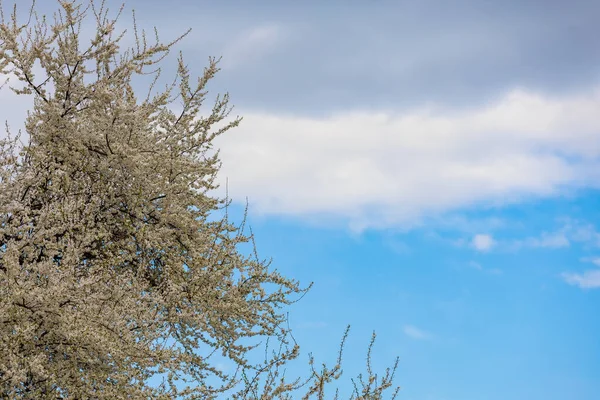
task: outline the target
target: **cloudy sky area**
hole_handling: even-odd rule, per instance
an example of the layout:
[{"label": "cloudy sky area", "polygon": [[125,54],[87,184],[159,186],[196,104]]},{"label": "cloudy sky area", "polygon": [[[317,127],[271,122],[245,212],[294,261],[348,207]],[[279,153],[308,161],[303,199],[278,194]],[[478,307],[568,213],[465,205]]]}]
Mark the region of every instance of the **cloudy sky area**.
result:
[{"label": "cloudy sky area", "polygon": [[[272,256],[278,269],[305,282],[315,281],[315,289],[291,310],[291,324],[303,349],[315,353],[318,361],[334,361],[336,346],[347,322],[354,327],[346,354],[350,376],[362,363],[372,328],[378,331],[374,365],[382,368],[401,356],[398,378],[403,400],[597,399],[600,388],[600,196],[600,49],[598,44],[600,3],[596,1],[373,1],[281,2],[128,0],[127,9],[135,8],[141,27],[158,26],[162,39],[169,40],[191,27],[193,32],[179,45],[189,66],[200,74],[209,56],[222,56],[221,70],[210,88],[214,93],[228,91],[243,124],[217,140],[230,190],[239,216],[248,196],[251,220],[261,255]],[[15,126],[24,107],[2,90],[0,105]],[[129,25],[128,12],[121,24]]]}]

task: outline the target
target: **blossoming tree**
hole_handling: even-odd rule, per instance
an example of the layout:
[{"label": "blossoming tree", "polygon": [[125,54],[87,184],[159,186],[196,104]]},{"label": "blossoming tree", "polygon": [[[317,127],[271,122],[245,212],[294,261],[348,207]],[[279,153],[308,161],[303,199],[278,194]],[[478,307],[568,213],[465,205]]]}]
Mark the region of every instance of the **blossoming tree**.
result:
[{"label": "blossoming tree", "polygon": [[[217,152],[211,149],[212,140],[240,123],[240,118],[229,118],[228,95],[217,96],[207,114],[200,111],[207,98],[206,84],[218,72],[218,60],[210,59],[200,78],[194,81],[181,55],[178,59],[177,80],[163,91],[156,91],[160,63],[182,36],[170,43],[149,43],[145,31],[138,31],[134,18],[135,46],[122,50],[122,34],[114,32],[117,18],[109,18],[105,4],[62,1],[52,23],[36,12],[34,3],[27,20],[20,22],[15,11],[0,22],[0,71],[20,84],[10,86],[16,94],[33,97],[33,108],[25,120],[26,141],[9,130],[0,147],[0,399],[211,399],[216,397],[243,399],[297,398],[300,388],[304,397],[325,398],[325,385],[341,376],[340,358],[333,368],[314,369],[312,357],[308,379],[287,381],[281,368],[300,353],[285,324],[284,308],[309,290],[271,268],[268,262],[242,253],[238,245],[254,241],[242,225],[236,226],[226,216],[214,219],[215,212],[226,207],[229,201],[211,195],[220,166]],[[354,381],[354,399],[379,399],[390,386],[395,367],[378,379],[368,365],[367,377]],[[250,362],[249,352],[266,336],[279,343],[264,361]],[[144,97],[136,96],[131,79],[141,74],[153,74],[154,80]],[[224,373],[211,358],[215,352],[237,366],[232,373]],[[96,26],[95,34],[87,43],[80,37],[81,26]],[[176,100],[182,105],[176,112],[172,105]]]}]

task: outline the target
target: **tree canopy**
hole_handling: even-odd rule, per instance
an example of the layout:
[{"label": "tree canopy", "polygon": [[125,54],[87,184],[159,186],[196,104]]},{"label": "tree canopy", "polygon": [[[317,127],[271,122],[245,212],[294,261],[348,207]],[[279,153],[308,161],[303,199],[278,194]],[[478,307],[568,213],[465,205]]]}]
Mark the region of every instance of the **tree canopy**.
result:
[{"label": "tree canopy", "polygon": [[[134,45],[125,49],[121,44],[125,32],[116,32],[117,17],[110,18],[105,3],[62,1],[52,23],[36,12],[34,3],[26,20],[19,21],[16,10],[0,22],[0,72],[20,83],[11,87],[16,94],[33,97],[33,107],[25,121],[26,140],[8,129],[0,148],[0,397],[14,399],[207,399],[221,397],[245,399],[288,398],[302,383],[306,397],[324,398],[324,385],[341,375],[341,357],[333,368],[313,369],[308,379],[287,381],[281,368],[300,353],[285,323],[285,308],[309,290],[270,267],[270,262],[240,251],[240,244],[253,244],[253,237],[226,216],[214,218],[230,201],[213,195],[220,163],[213,139],[240,124],[240,117],[230,117],[229,95],[216,96],[206,112],[207,84],[218,71],[218,60],[211,57],[199,78],[194,78],[180,53],[175,82],[157,91],[161,62],[185,35],[165,44],[155,31],[153,44],[133,22]],[[368,377],[356,381],[354,398],[379,399],[390,386],[395,367],[379,380],[368,364]],[[279,343],[262,363],[251,362],[247,354],[267,336]],[[149,73],[154,80],[143,97],[136,95],[131,78]],[[224,373],[212,360],[213,353],[231,360],[237,367],[233,373]],[[82,40],[81,26],[97,27],[91,41]]]}]

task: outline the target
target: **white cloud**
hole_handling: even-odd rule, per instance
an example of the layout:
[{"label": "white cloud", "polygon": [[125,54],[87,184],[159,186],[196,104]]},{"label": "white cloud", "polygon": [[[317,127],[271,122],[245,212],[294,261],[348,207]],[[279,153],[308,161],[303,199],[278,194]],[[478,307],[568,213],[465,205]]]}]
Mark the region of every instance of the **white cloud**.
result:
[{"label": "white cloud", "polygon": [[465,111],[440,110],[430,107],[399,114],[388,112],[348,112],[324,118],[313,118],[243,112],[244,120],[239,128],[224,135],[216,142],[223,160],[222,179],[228,177],[233,198],[241,201],[248,195],[253,212],[302,216],[319,222],[325,216],[342,219],[356,229],[412,225],[422,218],[479,204],[500,205],[529,198],[557,195],[570,188],[597,187],[600,177],[600,91],[563,98],[550,98],[523,90],[514,90],[494,104]]},{"label": "white cloud", "polygon": [[568,284],[580,287],[580,288],[587,289],[600,288],[600,270],[588,270],[580,274],[574,273],[563,273],[561,276]]},{"label": "white cloud", "polygon": [[223,68],[233,68],[246,65],[255,61],[260,58],[265,56],[276,48],[281,44],[287,33],[281,26],[270,24],[256,27],[240,34],[227,44],[223,50],[223,59],[221,64]]},{"label": "white cloud", "polygon": [[[588,270],[581,273],[573,273],[567,272],[560,274],[564,281],[571,285],[577,286],[584,289],[589,289],[600,288],[600,269],[595,269],[593,270]],[[600,257],[585,257],[580,260],[583,262],[591,263],[599,267],[600,267]]]},{"label": "white cloud", "polygon": [[487,251],[489,250],[495,245],[495,241],[491,235],[483,234],[478,234],[473,237],[471,244],[477,251]]},{"label": "white cloud", "polygon": [[403,331],[405,335],[411,338],[419,340],[427,340],[432,338],[432,335],[430,333],[416,327],[412,325],[406,325],[403,327]]}]

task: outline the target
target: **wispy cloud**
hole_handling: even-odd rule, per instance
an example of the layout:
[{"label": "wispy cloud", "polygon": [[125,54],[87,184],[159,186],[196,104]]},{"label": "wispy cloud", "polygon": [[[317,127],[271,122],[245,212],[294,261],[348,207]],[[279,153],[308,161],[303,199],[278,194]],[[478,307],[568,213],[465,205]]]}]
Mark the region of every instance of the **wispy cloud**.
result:
[{"label": "wispy cloud", "polygon": [[593,224],[588,222],[565,218],[563,219],[564,223],[563,231],[567,234],[572,241],[581,243],[590,247],[600,247],[600,233]]},{"label": "wispy cloud", "polygon": [[538,237],[531,237],[519,240],[512,241],[509,246],[513,249],[519,249],[524,247],[531,248],[562,248],[570,246],[570,241],[568,237],[566,232],[562,231],[548,233],[544,232]]},{"label": "wispy cloud", "polygon": [[223,61],[222,66],[229,69],[250,64],[267,55],[278,47],[284,39],[287,32],[280,25],[272,24],[255,27],[240,34],[227,44],[223,50]]},{"label": "wispy cloud", "polygon": [[470,268],[480,271],[488,273],[494,275],[500,275],[504,272],[501,269],[497,268],[484,268],[480,263],[473,261],[472,261],[467,264]]},{"label": "wispy cloud", "polygon": [[600,267],[600,257],[585,257],[580,260],[583,262],[588,262]]},{"label": "wispy cloud", "polygon": [[[562,218],[557,221],[562,222],[562,226],[553,231],[543,231],[539,235],[522,238],[501,240],[494,240],[493,244],[496,249],[502,251],[514,251],[527,248],[532,249],[557,249],[570,247],[573,244],[580,244],[587,247],[600,247],[600,234],[596,229],[594,225],[587,222],[566,218]],[[476,235],[472,241],[472,246],[480,250],[485,250],[487,238],[481,235]],[[456,245],[464,245],[464,240],[462,241],[457,241]],[[600,257],[597,262],[600,266]],[[479,239],[479,243],[475,242]]]},{"label": "wispy cloud", "polygon": [[431,333],[430,333],[414,326],[412,325],[406,325],[403,327],[403,331],[405,335],[413,339],[420,340],[428,340],[434,337]]},{"label": "wispy cloud", "polygon": [[394,253],[399,254],[407,254],[411,252],[410,246],[403,241],[396,238],[391,235],[386,235],[383,240],[383,244]]},{"label": "wispy cloud", "polygon": [[560,228],[553,232],[544,232],[538,237],[530,237],[525,239],[513,241],[510,245],[514,248],[526,247],[541,248],[559,248],[568,247],[573,243],[578,243],[588,247],[600,247],[600,234],[594,225],[585,221],[581,221],[569,218],[562,218],[558,220],[563,224]]},{"label": "wispy cloud", "polygon": [[600,288],[600,270],[589,270],[579,274],[577,273],[563,273],[561,276],[568,284],[580,287],[580,288],[587,289]]},{"label": "wispy cloud", "polygon": [[549,98],[526,90],[513,90],[495,104],[483,106],[478,109],[450,111],[429,107],[399,114],[388,112],[348,112],[321,119],[286,115],[274,115],[243,112],[244,120],[239,129],[222,136],[216,144],[222,148],[222,178],[229,177],[230,193],[240,201],[248,195],[255,212],[262,213],[296,215],[319,222],[326,215],[347,221],[356,229],[412,225],[424,217],[479,204],[503,204],[562,193],[565,188],[596,187],[600,181],[600,113],[600,90],[565,98]]},{"label": "wispy cloud", "polygon": [[487,252],[492,250],[503,252],[512,252],[523,249],[557,249],[569,247],[572,241],[576,242],[569,231],[563,228],[554,232],[543,232],[538,236],[532,236],[523,238],[511,239],[497,239],[490,234],[475,234],[468,240],[463,237],[456,239],[444,239],[438,236],[436,238],[457,247],[469,247],[479,252]]},{"label": "wispy cloud", "polygon": [[[583,289],[591,289],[600,288],[600,269],[594,269],[592,270],[587,270],[580,273],[565,272],[561,274],[562,279],[567,283],[574,286],[577,286]],[[582,262],[591,263],[596,266],[600,267],[600,257],[585,257],[581,259]]]}]

